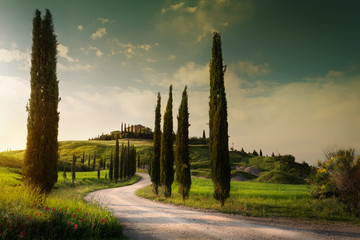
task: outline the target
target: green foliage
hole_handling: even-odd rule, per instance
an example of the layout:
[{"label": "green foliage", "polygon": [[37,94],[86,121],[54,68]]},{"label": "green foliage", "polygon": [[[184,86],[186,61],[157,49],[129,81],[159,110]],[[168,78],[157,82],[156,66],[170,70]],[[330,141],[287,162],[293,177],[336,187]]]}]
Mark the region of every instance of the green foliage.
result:
[{"label": "green foliage", "polygon": [[188,135],[189,135],[188,129],[189,125],[188,98],[187,93],[187,87],[185,87],[182,96],[181,104],[179,108],[178,118],[178,128],[176,136],[176,178],[179,184],[179,191],[182,195],[184,200],[189,197],[189,193],[191,185],[190,165],[189,160],[189,139]]},{"label": "green foliage", "polygon": [[26,150],[23,170],[25,183],[34,187],[39,187],[44,193],[49,193],[52,189],[57,180],[58,143],[57,139],[59,118],[58,107],[59,98],[58,81],[56,75],[57,40],[54,31],[52,16],[48,9],[43,20],[40,11],[36,9],[33,21],[33,38],[31,66],[31,93],[29,103],[27,107],[28,115],[27,127],[28,131]]},{"label": "green foliage", "polygon": [[355,150],[351,148],[347,149],[339,149],[326,152],[326,160],[323,162],[318,161],[319,167],[316,174],[312,179],[312,181],[315,186],[312,192],[312,196],[320,198],[324,198],[332,196],[338,197],[347,207],[351,211],[358,215],[360,215],[360,165],[360,157],[355,155]]},{"label": "green foliage", "polygon": [[155,193],[158,194],[158,188],[160,184],[160,166],[161,144],[161,98],[160,93],[158,93],[156,109],[155,110],[155,121],[154,136],[153,155],[151,159],[150,172],[151,181],[152,181]]},{"label": "green foliage", "polygon": [[225,201],[230,196],[230,167],[228,141],[227,104],[224,83],[224,75],[226,67],[223,63],[221,45],[221,34],[214,31],[212,53],[212,58],[210,64],[210,91],[209,114],[209,127],[210,131],[209,140],[210,157],[211,165],[211,176],[214,183],[214,198],[219,201],[220,205],[223,206]]},{"label": "green foliage", "polygon": [[232,170],[231,173],[231,178],[241,177],[247,180],[252,180],[257,178],[258,177],[250,173],[238,170]]},{"label": "green foliage", "polygon": [[173,166],[174,162],[173,137],[173,124],[172,107],[172,85],[170,85],[169,92],[169,96],[166,108],[164,115],[163,129],[161,141],[160,169],[160,182],[164,185],[165,189],[165,197],[171,197],[171,186],[174,180],[174,170]]},{"label": "green foliage", "polygon": [[261,174],[259,178],[257,178],[257,180],[258,182],[286,184],[306,184],[306,181],[292,174],[279,170],[271,170],[271,171]]}]

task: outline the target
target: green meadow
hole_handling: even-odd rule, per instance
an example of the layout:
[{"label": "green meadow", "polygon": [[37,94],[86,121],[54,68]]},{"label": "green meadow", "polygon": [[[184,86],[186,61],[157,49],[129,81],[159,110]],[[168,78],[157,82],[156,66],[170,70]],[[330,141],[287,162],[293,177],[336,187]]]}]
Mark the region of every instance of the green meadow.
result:
[{"label": "green meadow", "polygon": [[47,196],[41,195],[36,190],[30,190],[24,187],[20,181],[16,180],[17,174],[9,172],[6,167],[0,167],[0,239],[105,239],[126,239],[122,232],[122,228],[115,217],[108,211],[95,203],[89,203],[84,201],[84,196],[88,193],[100,189],[123,186],[135,183],[141,178],[138,175],[130,179],[116,183],[111,183],[104,179],[106,171],[101,171],[101,180],[97,179],[97,172],[76,172],[75,186],[71,185],[70,172],[65,182],[62,176],[62,172],[58,172],[59,178],[52,192]]},{"label": "green meadow", "polygon": [[213,209],[221,212],[256,217],[275,217],[298,219],[303,219],[321,222],[334,221],[340,221],[354,223],[360,225],[360,219],[346,211],[345,206],[340,203],[335,199],[311,199],[309,192],[312,185],[302,185],[280,184],[252,182],[240,182],[232,181],[230,198],[226,202],[224,207],[220,207],[218,202],[213,197],[213,184],[211,180],[202,178],[192,177],[192,182],[189,199],[183,201],[181,196],[178,192],[178,185],[176,180],[172,186],[172,190],[173,194],[171,198],[165,199],[162,188],[158,197],[154,194],[151,185],[136,191],[138,196],[158,201],[203,209]]}]

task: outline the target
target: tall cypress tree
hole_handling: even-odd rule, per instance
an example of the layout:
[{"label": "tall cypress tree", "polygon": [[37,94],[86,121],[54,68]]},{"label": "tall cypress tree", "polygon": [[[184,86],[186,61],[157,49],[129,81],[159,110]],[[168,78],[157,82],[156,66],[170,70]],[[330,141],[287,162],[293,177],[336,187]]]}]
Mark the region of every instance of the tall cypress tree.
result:
[{"label": "tall cypress tree", "polygon": [[116,142],[115,152],[114,161],[114,172],[113,174],[115,182],[117,182],[119,178],[119,140],[117,137]]},{"label": "tall cypress tree", "polygon": [[183,200],[189,197],[189,193],[191,185],[190,165],[189,160],[189,134],[188,130],[189,124],[188,99],[187,91],[187,87],[185,87],[182,96],[181,104],[179,108],[178,118],[178,128],[176,138],[176,175],[179,186],[179,193],[182,194]]},{"label": "tall cypress tree", "polygon": [[31,71],[31,93],[29,103],[27,106],[28,115],[27,126],[28,133],[26,150],[25,154],[23,171],[26,184],[39,187],[44,193],[49,193],[57,181],[58,144],[58,130],[59,114],[58,110],[59,96],[58,82],[56,74],[56,68],[57,42],[54,30],[52,15],[47,8],[44,19],[41,18],[41,11],[35,10],[35,16],[33,20],[33,28],[32,37],[33,43],[32,48]]},{"label": "tall cypress tree", "polygon": [[221,45],[221,33],[215,32],[213,37],[212,58],[210,64],[210,91],[209,114],[209,144],[211,168],[211,177],[214,184],[214,198],[219,201],[220,205],[223,206],[225,201],[230,196],[230,165],[228,143],[228,133],[227,110],[227,104],[224,83],[224,75],[226,68],[223,64]]},{"label": "tall cypress tree", "polygon": [[111,154],[109,168],[109,180],[112,181],[113,179],[113,172],[114,174],[113,167],[113,153],[111,150]]},{"label": "tall cypress tree", "polygon": [[174,172],[173,165],[174,161],[173,140],[173,127],[172,104],[172,85],[170,85],[169,92],[169,97],[164,115],[163,130],[161,141],[161,145],[160,168],[160,179],[161,183],[165,186],[165,198],[171,197],[171,186],[173,182],[174,178]]},{"label": "tall cypress tree", "polygon": [[155,110],[155,120],[154,137],[153,156],[151,160],[150,172],[151,178],[153,185],[154,192],[158,195],[158,188],[160,184],[160,163],[161,143],[161,98],[160,93],[158,93],[156,109]]}]

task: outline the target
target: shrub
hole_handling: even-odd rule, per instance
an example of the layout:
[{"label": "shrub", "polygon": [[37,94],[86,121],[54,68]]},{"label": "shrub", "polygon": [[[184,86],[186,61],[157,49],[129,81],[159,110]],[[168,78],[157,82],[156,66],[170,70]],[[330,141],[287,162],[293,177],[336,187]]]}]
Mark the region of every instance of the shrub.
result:
[{"label": "shrub", "polygon": [[279,170],[271,170],[273,171],[266,172],[261,175],[257,180],[259,182],[275,183],[286,184],[306,184],[306,181],[292,174]]},{"label": "shrub", "polygon": [[325,153],[326,160],[323,162],[318,162],[319,167],[316,174],[312,180],[315,186],[312,192],[312,197],[326,197],[335,196],[347,206],[349,211],[353,210],[356,215],[360,213],[359,209],[360,197],[360,157],[355,155],[355,150],[351,148],[347,149],[330,150]]}]

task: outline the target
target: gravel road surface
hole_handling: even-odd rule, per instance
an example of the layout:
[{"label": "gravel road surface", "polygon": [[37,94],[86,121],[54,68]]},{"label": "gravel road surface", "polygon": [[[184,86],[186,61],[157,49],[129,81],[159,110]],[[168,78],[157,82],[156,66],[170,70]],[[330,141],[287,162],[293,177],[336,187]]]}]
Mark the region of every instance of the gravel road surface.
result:
[{"label": "gravel road surface", "polygon": [[124,227],[125,234],[131,239],[221,239],[312,239],[360,239],[360,226],[341,224],[317,224],[301,221],[292,221],[284,219],[260,218],[252,218],[235,215],[219,213],[215,211],[206,211],[198,210],[156,202],[137,197],[135,191],[151,183],[148,175],[139,173],[143,178],[135,184],[129,186],[111,189],[107,189],[94,192],[85,197],[87,201],[97,201],[103,206],[107,206],[109,210],[113,211],[118,220]]}]

